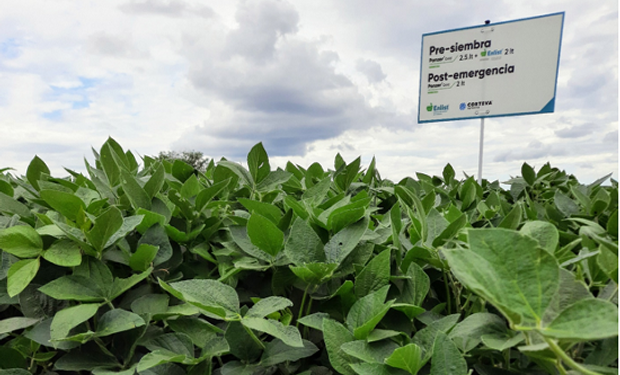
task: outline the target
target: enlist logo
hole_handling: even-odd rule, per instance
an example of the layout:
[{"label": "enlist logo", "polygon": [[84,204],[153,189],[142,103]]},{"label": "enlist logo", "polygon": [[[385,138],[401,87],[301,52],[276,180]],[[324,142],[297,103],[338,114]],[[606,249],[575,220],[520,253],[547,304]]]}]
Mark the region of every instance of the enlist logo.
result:
[{"label": "enlist logo", "polygon": [[449,105],[439,104],[441,105],[433,105],[431,102],[426,108],[427,111],[433,113],[433,115],[439,115],[444,113],[448,111],[449,109]]}]

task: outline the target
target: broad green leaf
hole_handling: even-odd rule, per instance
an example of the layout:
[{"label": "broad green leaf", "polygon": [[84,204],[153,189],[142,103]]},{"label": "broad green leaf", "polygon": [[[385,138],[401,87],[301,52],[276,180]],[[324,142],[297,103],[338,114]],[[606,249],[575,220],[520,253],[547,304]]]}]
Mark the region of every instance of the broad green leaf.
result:
[{"label": "broad green leaf", "polygon": [[260,183],[269,174],[270,170],[269,158],[261,142],[253,146],[247,156],[248,167],[253,180],[255,184]]},{"label": "broad green leaf", "polygon": [[231,171],[241,179],[242,183],[248,186],[252,186],[254,185],[252,177],[250,173],[244,168],[239,164],[232,162],[223,160],[225,161],[219,161],[218,166],[220,166],[228,169]]},{"label": "broad green leaf", "polygon": [[72,193],[55,190],[49,190],[45,189],[40,191],[40,197],[44,200],[55,210],[67,218],[75,222],[80,209],[87,210],[84,201]]},{"label": "broad green leaf", "polygon": [[338,265],[333,263],[308,263],[298,267],[294,266],[289,266],[290,270],[298,277],[306,283],[313,285],[319,285],[327,281],[332,277],[334,272]]},{"label": "broad green leaf", "polygon": [[236,291],[231,287],[215,280],[205,279],[191,279],[172,283],[168,285],[161,280],[159,281],[161,286],[176,297],[181,299],[214,315],[220,319],[237,317],[240,312],[238,295]]},{"label": "broad green leaf", "polygon": [[373,293],[361,298],[353,304],[347,316],[346,322],[349,328],[353,330],[356,339],[365,339],[386,314],[393,302],[384,303],[388,291],[390,286],[388,285]]},{"label": "broad green leaf", "polygon": [[507,333],[499,333],[483,335],[480,338],[483,343],[488,347],[495,350],[502,351],[513,347],[525,340],[525,335],[520,331],[517,335],[512,336]]},{"label": "broad green leaf", "polygon": [[149,179],[144,186],[144,190],[147,195],[151,200],[161,190],[164,184],[165,180],[165,170],[162,164],[160,162],[157,167]]},{"label": "broad green leaf", "polygon": [[296,327],[292,326],[284,326],[281,322],[274,320],[248,317],[244,317],[241,322],[245,327],[269,334],[270,335],[283,341],[287,345],[294,347],[304,347],[300,334]]},{"label": "broad green leaf", "polygon": [[157,266],[167,261],[172,257],[173,251],[169,238],[164,228],[160,224],[155,224],[148,229],[143,235],[138,242],[138,246],[147,245],[158,247],[157,253],[152,261],[154,266]]},{"label": "broad green leaf", "polygon": [[538,242],[532,238],[510,230],[494,228],[494,229],[469,230],[469,250],[461,249],[452,249],[443,251],[453,272],[464,285],[493,304],[516,325],[533,326],[540,324],[543,315],[559,287],[559,267],[554,257],[538,246]]},{"label": "broad green leaf", "polygon": [[43,250],[43,243],[41,238],[35,229],[27,225],[19,225],[0,230],[0,248],[5,252],[16,256],[20,258],[29,258],[38,256]]},{"label": "broad green leaf", "polygon": [[297,266],[301,266],[306,263],[325,262],[325,254],[323,250],[323,244],[320,238],[312,228],[305,220],[298,218],[294,222],[290,230],[290,232],[284,248],[285,255]]},{"label": "broad green leaf", "polygon": [[272,221],[257,213],[253,213],[247,223],[247,234],[253,244],[270,255],[275,256],[282,250],[284,239],[284,234]]},{"label": "broad green leaf", "polygon": [[577,203],[569,197],[564,194],[558,189],[555,193],[554,200],[555,205],[559,211],[567,217],[577,214],[581,211]]},{"label": "broad green leaf", "polygon": [[262,318],[270,314],[287,308],[293,306],[293,303],[288,299],[281,297],[273,296],[269,296],[271,297],[264,298],[253,305],[245,315],[246,318],[252,317],[253,318]]},{"label": "broad green leaf", "polygon": [[216,332],[221,333],[225,333],[221,329],[204,320],[194,317],[182,317],[176,319],[167,321],[168,326],[175,332],[186,334],[191,340],[193,344],[204,349],[208,342],[216,337]]},{"label": "broad green leaf", "polygon": [[222,191],[227,187],[231,180],[229,179],[231,178],[215,183],[211,186],[200,191],[196,197],[195,204],[196,210],[200,211],[215,197]]},{"label": "broad green leaf", "polygon": [[551,254],[554,254],[559,242],[559,233],[556,227],[552,223],[541,221],[529,221],[520,229],[520,233],[524,234],[533,238],[537,241],[539,246],[547,251]]},{"label": "broad green leaf", "polygon": [[366,340],[357,340],[355,341],[347,342],[341,345],[341,349],[347,354],[368,363],[376,363],[383,364],[386,358],[387,358],[392,354],[395,349],[399,348],[398,344],[392,341],[386,340],[369,344]]},{"label": "broad green leaf", "polygon": [[140,234],[144,235],[147,230],[154,225],[158,224],[163,227],[166,223],[166,217],[160,214],[140,208],[135,212],[139,215],[143,216],[141,223],[135,228]]},{"label": "broad green leaf", "polygon": [[129,266],[135,271],[144,271],[149,268],[149,267],[155,258],[160,247],[147,244],[140,244],[137,249],[135,253],[132,254],[129,260]]},{"label": "broad green leaf", "polygon": [[66,371],[91,371],[95,368],[99,367],[116,368],[120,368],[120,365],[116,359],[105,354],[104,355],[97,346],[93,344],[92,346],[82,346],[81,348],[73,350],[69,352],[55,362],[54,367],[55,370]]},{"label": "broad green leaf", "polygon": [[29,207],[10,196],[4,193],[0,192],[0,212],[4,212],[8,213],[12,215],[16,214],[23,218],[31,218],[33,215]]},{"label": "broad green leaf", "polygon": [[323,319],[323,332],[325,345],[329,360],[333,368],[341,374],[346,375],[356,375],[349,365],[351,363],[355,361],[355,360],[344,352],[340,347],[345,343],[356,340],[352,333],[339,322],[329,319]]},{"label": "broad green leaf", "polygon": [[40,188],[38,183],[41,178],[41,175],[44,174],[50,175],[50,171],[48,167],[45,162],[35,155],[35,156],[30,163],[27,169],[26,176],[31,185],[38,191]]},{"label": "broad green leaf", "polygon": [[585,341],[601,339],[618,336],[618,307],[612,303],[601,299],[585,299],[576,302],[564,310],[547,326],[541,331],[545,336],[563,339],[569,339],[579,341]]},{"label": "broad green leaf", "polygon": [[247,232],[247,228],[243,226],[234,225],[227,227],[230,233],[234,242],[242,251],[255,258],[262,260],[266,262],[271,262],[275,259],[273,256],[260,249],[251,242],[248,236]]},{"label": "broad green leaf", "polygon": [[122,309],[115,309],[107,312],[99,318],[96,331],[96,336],[101,337],[108,336],[120,332],[128,330],[145,325],[144,320],[139,315]]},{"label": "broad green leaf", "polygon": [[1,358],[10,358],[11,367],[4,369],[0,369],[0,375],[31,375],[32,373],[22,368],[14,367],[16,362],[21,364],[17,365],[22,367],[21,362],[25,368],[26,362],[21,353],[15,349],[6,347],[2,347],[0,353]]},{"label": "broad green leaf", "polygon": [[194,172],[194,168],[190,165],[183,161],[176,158],[173,163],[171,172],[174,177],[182,183],[184,183]]},{"label": "broad green leaf", "polygon": [[373,363],[351,363],[350,366],[358,375],[405,375],[409,373],[403,370],[388,366],[383,364]]},{"label": "broad green leaf", "polygon": [[412,341],[421,348],[424,350],[423,361],[425,363],[431,358],[433,351],[433,347],[437,337],[438,333],[449,333],[457,323],[460,317],[460,314],[452,314],[431,322],[424,328],[415,333]]},{"label": "broad green leaf", "polygon": [[433,348],[433,352],[431,362],[431,375],[466,375],[468,372],[467,363],[456,346],[445,333],[439,332],[436,338]]},{"label": "broad green leaf", "polygon": [[135,285],[149,276],[153,270],[152,266],[151,268],[146,269],[145,271],[139,274],[134,274],[127,278],[115,278],[110,287],[108,292],[107,299],[110,301],[116,298],[131,288]]},{"label": "broad green leaf", "polygon": [[306,315],[297,321],[305,326],[321,331],[322,331],[323,327],[323,320],[330,318],[329,314],[321,312],[317,312],[309,315]]},{"label": "broad green leaf", "polygon": [[239,198],[238,202],[242,204],[251,214],[255,212],[270,220],[275,224],[279,222],[282,217],[282,211],[276,206],[271,204],[249,199],[243,198]]},{"label": "broad green leaf", "polygon": [[0,335],[22,329],[27,328],[39,322],[41,319],[37,319],[25,317],[12,317],[0,321]]},{"label": "broad green leaf", "polygon": [[147,210],[151,209],[151,198],[147,193],[140,185],[132,174],[125,170],[121,170],[121,185],[123,190],[131,203],[132,207],[136,210],[142,208]]},{"label": "broad green leaf", "polygon": [[399,302],[410,304],[417,306],[421,306],[427,295],[430,289],[430,278],[422,268],[417,263],[411,262],[405,275],[408,277],[403,284],[403,288],[397,302]]},{"label": "broad green leaf", "polygon": [[256,186],[256,190],[260,192],[267,192],[271,191],[286,183],[290,180],[293,174],[279,169],[278,170],[272,171]]},{"label": "broad green leaf", "polygon": [[9,268],[7,278],[7,291],[9,296],[12,297],[17,295],[25,289],[35,277],[40,267],[40,262],[39,257],[35,259],[28,259],[19,261],[15,263]]},{"label": "broad green leaf", "polygon": [[152,315],[166,312],[168,308],[169,298],[166,294],[147,294],[138,298],[131,303],[131,309],[133,313],[140,314],[148,314]]},{"label": "broad green leaf", "polygon": [[385,364],[397,368],[407,371],[409,374],[416,375],[424,364],[422,361],[422,349],[417,345],[412,343],[397,349],[385,360]]},{"label": "broad green leaf", "polygon": [[428,231],[427,236],[425,243],[427,246],[431,246],[434,242],[448,227],[450,223],[433,207],[430,210],[426,218]]},{"label": "broad green leaf", "polygon": [[488,313],[480,312],[468,316],[461,322],[457,324],[448,336],[462,352],[467,352],[475,348],[481,341],[481,336],[489,334],[501,333],[506,331],[506,327],[504,321],[499,315]]},{"label": "broad green leaf", "polygon": [[525,163],[524,162],[521,168],[521,171],[523,178],[527,183],[529,186],[533,186],[536,180],[536,174],[534,170],[529,164]]},{"label": "broad green leaf", "polygon": [[251,362],[258,358],[261,355],[262,349],[248,333],[240,321],[233,321],[228,323],[224,336],[229,346],[231,354],[238,358],[247,362]]},{"label": "broad green leaf", "polygon": [[391,250],[387,249],[371,259],[355,279],[355,294],[359,297],[365,296],[380,289],[389,284],[390,278],[390,272]]},{"label": "broad green leaf", "polygon": [[101,304],[82,304],[70,307],[57,312],[52,321],[50,329],[51,339],[54,340],[60,339],[65,337],[69,334],[70,330],[82,323],[93,317],[99,308]]},{"label": "broad green leaf", "polygon": [[286,344],[282,341],[278,339],[275,339],[265,345],[265,349],[260,361],[261,365],[266,366],[271,366],[288,361],[293,362],[303,358],[310,357],[319,350],[313,343],[307,340],[303,340],[303,347],[293,347]]},{"label": "broad green leaf", "polygon": [[157,366],[166,364],[171,363],[184,363],[188,356],[181,354],[176,354],[172,352],[165,350],[155,350],[148,353],[141,358],[136,369],[140,374],[145,373],[147,370]]},{"label": "broad green leaf", "polygon": [[192,174],[183,184],[179,192],[182,197],[186,199],[189,199],[197,196],[202,189],[201,185],[198,181],[198,179],[195,174]]},{"label": "broad green leaf", "polygon": [[335,234],[345,227],[356,222],[362,218],[366,212],[366,205],[361,206],[356,202],[338,208],[331,213],[328,218],[327,225]]},{"label": "broad green leaf", "polygon": [[82,261],[82,257],[81,250],[78,244],[73,241],[67,240],[61,240],[53,243],[47,250],[43,252],[43,258],[54,264],[65,267],[72,267],[79,266]]},{"label": "broad green leaf", "polygon": [[123,223],[123,218],[119,209],[113,206],[111,206],[98,216],[95,220],[95,222],[91,230],[85,234],[91,244],[97,252],[101,252],[106,246],[108,241],[116,232],[120,230]]},{"label": "broad green leaf", "polygon": [[193,343],[190,337],[183,333],[174,332],[172,333],[166,333],[157,335],[147,340],[143,345],[152,351],[159,350],[165,350],[174,353],[190,357],[194,357],[194,350]]},{"label": "broad green leaf", "polygon": [[114,187],[120,183],[120,170],[119,166],[116,161],[114,155],[115,151],[113,148],[111,143],[107,142],[102,146],[100,152],[100,156],[99,160],[106,176],[108,180],[110,187]]},{"label": "broad green leaf", "polygon": [[[389,338],[395,337],[404,333],[400,331],[387,330],[379,329],[374,329],[368,336],[366,340],[369,343],[380,341]],[[392,307],[394,306],[393,304]]]},{"label": "broad green leaf", "polygon": [[433,240],[432,245],[434,247],[438,247],[443,245],[447,241],[451,239],[457,235],[460,229],[461,229],[466,225],[467,221],[467,215],[463,213],[458,218],[453,221]]},{"label": "broad green leaf", "polygon": [[106,293],[96,284],[94,284],[92,279],[82,276],[71,275],[58,278],[39,288],[39,291],[55,299],[62,300],[73,300],[85,302],[95,302],[104,301]]},{"label": "broad green leaf", "polygon": [[500,228],[513,229],[517,229],[521,222],[522,210],[520,204],[515,204],[508,214],[501,221],[498,226]]},{"label": "broad green leaf", "polygon": [[368,217],[364,217],[363,219],[346,227],[332,237],[326,245],[325,244],[324,250],[326,257],[326,262],[331,263],[340,264],[353,250],[357,246],[368,227],[369,220]]}]

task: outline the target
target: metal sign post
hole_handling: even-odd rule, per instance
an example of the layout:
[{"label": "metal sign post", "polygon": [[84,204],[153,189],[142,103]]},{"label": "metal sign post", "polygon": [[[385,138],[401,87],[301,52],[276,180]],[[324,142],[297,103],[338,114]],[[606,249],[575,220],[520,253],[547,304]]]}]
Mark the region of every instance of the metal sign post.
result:
[{"label": "metal sign post", "polygon": [[477,180],[479,185],[483,184],[482,183],[482,174],[483,156],[483,152],[484,130],[484,122],[485,118],[481,116],[480,129],[479,149],[478,168],[478,176]]}]

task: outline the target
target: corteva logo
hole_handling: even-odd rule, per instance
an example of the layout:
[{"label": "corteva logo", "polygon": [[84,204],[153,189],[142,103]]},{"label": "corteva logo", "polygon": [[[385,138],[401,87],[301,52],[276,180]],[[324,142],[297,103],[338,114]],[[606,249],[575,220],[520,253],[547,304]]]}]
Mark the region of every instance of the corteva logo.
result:
[{"label": "corteva logo", "polygon": [[433,112],[434,115],[441,114],[448,111],[449,109],[449,105],[442,105],[444,104],[438,105],[433,105],[431,102],[426,108],[427,111],[429,112]]},{"label": "corteva logo", "polygon": [[459,108],[460,110],[471,109],[478,109],[485,106],[490,106],[493,104],[492,101],[479,101],[475,102],[460,103]]}]

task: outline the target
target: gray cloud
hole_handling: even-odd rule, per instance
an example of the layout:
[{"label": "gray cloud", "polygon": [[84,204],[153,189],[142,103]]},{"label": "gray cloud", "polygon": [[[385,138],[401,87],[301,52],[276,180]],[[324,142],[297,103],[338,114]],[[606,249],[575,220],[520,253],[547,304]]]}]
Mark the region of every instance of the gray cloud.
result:
[{"label": "gray cloud", "polygon": [[493,159],[494,162],[504,162],[539,159],[544,157],[557,156],[562,156],[567,154],[567,150],[559,145],[551,144],[545,144],[538,140],[531,141],[526,148],[509,150],[496,154]]},{"label": "gray cloud", "polygon": [[178,17],[194,15],[205,18],[210,18],[214,16],[214,11],[210,8],[206,6],[196,5],[191,5],[184,1],[178,0],[163,1],[157,0],[152,0],[138,1],[134,0],[119,6],[119,9],[125,13],[136,15],[157,15],[171,17]]},{"label": "gray cloud", "polygon": [[608,132],[603,139],[603,143],[607,143],[618,144],[618,140],[619,134],[618,130],[614,130],[616,131]]},{"label": "gray cloud", "polygon": [[[307,151],[307,145],[316,140],[333,138],[349,129],[366,129],[374,126],[415,127],[412,116],[390,112],[369,105],[349,78],[335,71],[334,64],[339,58],[334,51],[320,51],[319,44],[295,37],[299,17],[289,3],[268,0],[242,3],[236,17],[241,25],[227,34],[227,44],[223,46],[221,54],[213,53],[213,59],[205,58],[204,53],[209,48],[198,46],[190,47],[188,51],[191,63],[188,77],[193,86],[211,100],[224,102],[229,110],[224,117],[214,114],[213,118],[194,128],[173,144],[174,148],[187,148],[200,149],[214,157],[223,154],[233,157],[242,157],[253,144],[262,141],[271,156],[304,155]],[[245,41],[235,54],[231,54],[231,41],[244,35]]]},{"label": "gray cloud", "polygon": [[239,55],[258,62],[262,62],[272,57],[275,51],[275,42],[282,36],[297,32],[298,28],[299,16],[294,7],[288,2],[272,0],[257,2],[242,2],[236,12],[236,17],[239,27],[228,34],[227,41],[226,53],[232,56]]},{"label": "gray cloud", "polygon": [[601,129],[599,125],[592,123],[587,123],[585,124],[572,126],[558,130],[553,133],[560,138],[577,138],[586,136],[593,133],[599,129]]},{"label": "gray cloud", "polygon": [[130,38],[113,35],[103,32],[98,32],[88,37],[87,44],[87,50],[95,54],[112,57],[125,58],[141,58],[148,57],[148,52],[136,48],[133,44]]},{"label": "gray cloud", "polygon": [[356,65],[356,70],[365,75],[369,82],[369,83],[373,84],[378,83],[382,81],[388,76],[384,73],[380,64],[374,61],[366,59],[358,59]]}]

